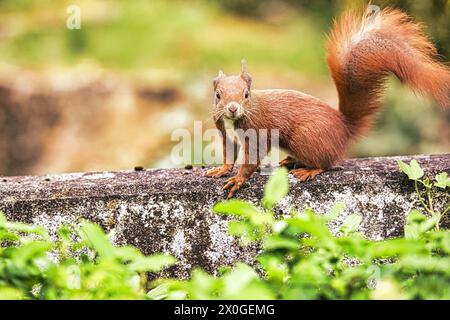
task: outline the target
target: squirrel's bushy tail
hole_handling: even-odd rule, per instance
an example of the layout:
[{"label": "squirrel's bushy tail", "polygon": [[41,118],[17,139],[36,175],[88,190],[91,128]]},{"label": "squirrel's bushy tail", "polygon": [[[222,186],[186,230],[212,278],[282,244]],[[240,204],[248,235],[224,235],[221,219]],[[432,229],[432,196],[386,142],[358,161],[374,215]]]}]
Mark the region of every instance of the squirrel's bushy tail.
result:
[{"label": "squirrel's bushy tail", "polygon": [[335,24],[328,41],[328,64],[339,94],[339,109],[348,121],[351,135],[361,135],[370,127],[373,114],[379,109],[388,74],[392,72],[403,82],[410,86],[414,91],[431,96],[443,107],[450,107],[450,68],[434,59],[437,54],[435,47],[425,36],[421,25],[415,23],[403,12],[393,9],[378,11],[376,7],[370,6],[365,15],[358,15],[351,13],[344,14]]}]

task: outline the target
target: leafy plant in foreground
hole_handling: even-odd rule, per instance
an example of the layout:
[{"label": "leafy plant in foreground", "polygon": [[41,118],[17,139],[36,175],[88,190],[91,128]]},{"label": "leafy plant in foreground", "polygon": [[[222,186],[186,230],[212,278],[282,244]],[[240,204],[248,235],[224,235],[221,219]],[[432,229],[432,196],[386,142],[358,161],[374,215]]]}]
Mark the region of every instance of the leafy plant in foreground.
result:
[{"label": "leafy plant in foreground", "polygon": [[[425,173],[416,160],[412,160],[409,165],[402,161],[398,161],[398,164],[402,172],[406,174],[414,183],[416,193],[421,203],[423,208],[432,217],[428,221],[429,228],[435,227],[439,229],[441,221],[450,210],[450,204],[442,210],[439,210],[434,206],[433,201],[434,196],[437,190],[443,191],[450,187],[450,179],[447,172],[443,172],[435,176],[435,182],[432,182],[428,177],[424,178]],[[408,227],[405,231],[408,235],[415,231]],[[419,190],[419,185],[423,186],[424,191]]]},{"label": "leafy plant in foreground", "polygon": [[[275,216],[272,209],[275,204],[286,196],[288,189],[287,170],[281,169],[270,180],[266,187],[261,209],[247,202],[236,200],[219,203],[213,208],[216,213],[233,216],[238,219],[229,222],[229,234],[240,238],[242,246],[259,242],[263,249],[257,258],[258,263],[255,268],[239,263],[234,269],[225,269],[217,278],[200,270],[194,271],[189,281],[165,280],[159,282],[164,290],[159,290],[160,298],[179,299],[268,299],[386,299],[393,298],[416,299],[450,299],[450,232],[439,230],[437,216],[428,217],[415,210],[408,215],[405,229],[407,237],[380,241],[372,241],[364,238],[358,231],[362,219],[361,215],[348,215],[340,227],[340,235],[334,236],[327,225],[338,218],[345,206],[340,202],[326,215],[321,216],[309,209],[302,212],[292,212],[285,216]],[[439,185],[443,187],[444,175],[439,175]],[[420,178],[418,173],[412,177]]]},{"label": "leafy plant in foreground", "polygon": [[196,268],[188,280],[164,279],[149,282],[146,272],[158,272],[176,261],[173,257],[164,255],[144,256],[138,249],[128,246],[115,248],[99,226],[84,221],[78,226],[61,226],[56,240],[50,238],[47,230],[39,227],[9,222],[0,214],[0,299],[251,299],[450,299],[450,231],[439,229],[439,223],[447,210],[438,213],[433,203],[434,188],[448,189],[448,176],[441,174],[435,177],[436,183],[424,179],[420,166],[412,163],[401,167],[414,182],[417,190],[418,184],[425,186],[426,199],[422,199],[427,208],[426,215],[415,209],[407,217],[404,238],[375,241],[364,238],[358,231],[363,219],[361,215],[353,214],[347,215],[339,227],[339,235],[333,235],[328,226],[331,222],[338,224],[338,218],[343,215],[344,203],[338,203],[325,215],[319,215],[309,209],[282,216],[274,214],[274,206],[288,194],[287,170],[281,169],[271,178],[266,186],[264,198],[260,207],[241,200],[234,200],[218,203],[214,208],[215,212],[233,217],[229,223],[229,234],[240,239],[242,246],[260,244],[261,250],[254,265],[238,263],[233,267],[225,267],[215,276]]},{"label": "leafy plant in foreground", "polygon": [[73,230],[66,226],[61,227],[58,232],[58,237],[57,241],[52,241],[44,228],[18,223],[10,223],[0,213],[0,299],[140,299],[147,298],[147,280],[145,272],[159,272],[165,267],[174,263],[175,258],[164,255],[145,256],[137,249],[129,246],[119,247],[114,247],[99,226],[89,222],[83,222]]}]

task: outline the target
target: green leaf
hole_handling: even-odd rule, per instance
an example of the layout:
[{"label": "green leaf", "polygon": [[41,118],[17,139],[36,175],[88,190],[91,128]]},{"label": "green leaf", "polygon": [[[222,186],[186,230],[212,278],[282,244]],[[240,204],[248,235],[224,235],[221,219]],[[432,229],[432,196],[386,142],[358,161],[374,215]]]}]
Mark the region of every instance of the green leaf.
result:
[{"label": "green leaf", "polygon": [[440,219],[438,215],[433,215],[433,216],[429,218],[420,225],[420,229],[421,233],[425,233],[431,230],[437,226],[439,222]]},{"label": "green leaf", "polygon": [[248,218],[255,214],[259,214],[259,210],[253,205],[251,203],[240,200],[232,200],[228,201],[217,203],[213,208],[213,212],[221,214],[232,215]]},{"label": "green leaf", "polygon": [[228,224],[228,233],[233,236],[245,236],[252,232],[252,229],[250,224],[244,221],[230,221]]},{"label": "green leaf", "polygon": [[409,268],[413,270],[418,272],[422,271],[427,272],[432,272],[436,273],[441,272],[444,274],[450,275],[450,267],[449,269],[450,261],[450,257],[422,256],[407,256],[400,259],[397,263],[399,267],[405,268]]},{"label": "green leaf", "polygon": [[412,160],[409,165],[400,160],[399,162],[398,160],[398,164],[402,172],[406,174],[409,178],[411,180],[417,181],[418,180],[424,176],[424,172],[416,160]]},{"label": "green leaf", "polygon": [[17,235],[13,233],[4,230],[0,230],[0,240],[11,241],[19,241],[21,238]]},{"label": "green leaf", "polygon": [[284,221],[276,220],[272,225],[272,229],[273,233],[278,234],[282,233],[288,226],[288,224]]},{"label": "green leaf", "polygon": [[398,160],[397,162],[401,171],[402,172],[408,175],[409,177],[409,173],[411,172],[411,170],[410,166],[401,160]]},{"label": "green leaf", "polygon": [[345,203],[341,201],[339,202],[338,202],[331,208],[329,213],[323,217],[328,221],[332,221],[338,218],[345,208]]},{"label": "green leaf", "polygon": [[168,255],[160,254],[145,257],[141,257],[137,259],[129,265],[130,269],[137,272],[158,272],[176,263],[177,259],[172,256]]},{"label": "green leaf", "polygon": [[241,217],[246,219],[255,226],[267,225],[271,224],[273,220],[273,216],[272,212],[261,212],[253,205],[251,203],[239,200],[231,200],[229,201],[223,202],[216,204],[213,208],[213,212],[223,214],[233,215]]},{"label": "green leaf", "polygon": [[266,276],[272,281],[277,282],[281,284],[285,283],[289,278],[290,271],[288,265],[285,263],[283,258],[276,256],[272,254],[264,254],[259,256],[258,256],[257,260],[260,264],[264,270]]},{"label": "green leaf", "polygon": [[87,221],[83,221],[78,232],[81,238],[85,240],[99,255],[102,258],[111,259],[109,258],[114,258],[114,248],[109,239],[104,232],[101,227],[93,223]]},{"label": "green leaf", "polygon": [[197,300],[207,300],[214,299],[215,291],[222,287],[221,281],[209,274],[203,270],[197,268],[192,271],[190,284],[189,285],[189,298]]},{"label": "green leaf", "polygon": [[0,300],[19,300],[24,298],[24,295],[21,290],[15,288],[7,287],[0,287]]},{"label": "green leaf", "polygon": [[436,227],[439,222],[439,216],[436,215],[431,217],[426,216],[417,210],[412,210],[410,214],[407,216],[406,223],[404,230],[406,239],[419,239],[425,233],[431,230]]},{"label": "green leaf", "polygon": [[450,179],[447,172],[444,172],[439,174],[435,176],[436,181],[435,186],[436,186],[442,189],[447,189],[445,188],[450,187]]},{"label": "green leaf", "polygon": [[428,177],[427,178],[420,181],[424,187],[428,189],[432,189],[433,187],[433,185]]},{"label": "green leaf", "polygon": [[419,239],[420,237],[420,233],[418,228],[416,227],[418,226],[410,226],[406,225],[404,228],[405,238],[408,239]]},{"label": "green leaf", "polygon": [[372,258],[393,257],[397,255],[403,256],[404,255],[411,255],[422,254],[426,252],[426,248],[421,241],[417,240],[407,239],[391,239],[378,242],[372,242],[370,246],[367,247],[367,252]]},{"label": "green leaf", "polygon": [[316,216],[315,212],[307,209],[302,214],[296,214],[294,218],[285,219],[290,229],[294,230],[301,233],[307,233],[313,236],[315,236],[323,240],[329,240],[333,237],[329,229],[324,222],[320,217]]},{"label": "green leaf", "polygon": [[412,210],[408,215],[406,219],[407,226],[408,225],[409,225],[421,223],[427,219],[427,217],[422,213],[418,210]]},{"label": "green leaf", "polygon": [[50,240],[50,238],[46,229],[40,226],[34,225],[30,225],[19,222],[4,222],[4,227],[14,232],[18,232],[22,233],[33,234],[41,236],[42,238],[46,240]]},{"label": "green leaf", "polygon": [[152,300],[162,300],[166,298],[168,294],[169,288],[168,284],[167,284],[164,283],[157,286],[151,290],[147,293],[147,297]]},{"label": "green leaf", "polygon": [[224,282],[224,288],[225,294],[230,295],[243,289],[250,282],[254,279],[258,278],[256,272],[249,266],[243,263],[238,263],[234,269],[223,278]]},{"label": "green leaf", "polygon": [[234,269],[223,277],[223,299],[247,299],[250,297],[255,300],[265,300],[274,298],[274,293],[269,289],[258,275],[254,269],[247,265],[239,262]]},{"label": "green leaf", "polygon": [[358,231],[359,228],[362,221],[362,217],[359,215],[353,214],[349,216],[348,216],[341,226],[340,229],[341,232],[347,235]]},{"label": "green leaf", "polygon": [[115,255],[119,257],[122,261],[133,261],[141,258],[143,255],[139,249],[131,246],[124,246],[120,247],[116,247],[114,248],[115,252]]},{"label": "green leaf", "polygon": [[240,244],[245,247],[251,244],[255,241],[258,240],[257,235],[257,233],[255,227],[248,222],[244,221],[230,221],[228,224],[228,233],[232,236],[239,237],[240,239]]},{"label": "green leaf", "polygon": [[264,193],[264,197],[262,202],[264,207],[270,210],[275,204],[281,200],[288,194],[289,188],[288,176],[288,172],[286,168],[279,168],[269,180],[265,188]]},{"label": "green leaf", "polygon": [[18,272],[22,273],[27,272],[26,268],[34,264],[38,261],[43,261],[42,259],[48,260],[46,253],[53,248],[54,244],[49,242],[43,241],[34,241],[22,245],[12,252],[11,256],[11,260],[15,266],[19,268]]},{"label": "green leaf", "polygon": [[280,249],[297,250],[299,247],[299,242],[288,238],[276,235],[274,235],[267,238],[264,243],[264,249],[269,250]]},{"label": "green leaf", "polygon": [[0,213],[0,227],[4,227],[7,222],[6,218],[3,212],[1,210]]}]

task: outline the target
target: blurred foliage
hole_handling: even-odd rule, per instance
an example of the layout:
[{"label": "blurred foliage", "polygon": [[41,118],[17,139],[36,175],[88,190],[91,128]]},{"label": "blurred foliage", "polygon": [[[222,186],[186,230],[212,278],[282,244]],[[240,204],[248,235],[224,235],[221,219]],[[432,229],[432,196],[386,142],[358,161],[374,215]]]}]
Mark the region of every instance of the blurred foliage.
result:
[{"label": "blurred foliage", "polygon": [[0,212],[0,300],[7,299],[76,299],[89,300],[100,299],[105,300],[112,299],[142,299],[146,297],[146,272],[158,272],[176,261],[173,257],[165,255],[144,256],[138,249],[129,246],[121,247],[114,247],[99,226],[89,222],[84,222],[74,229],[68,226],[59,227],[57,241],[52,241],[46,229],[37,226],[8,222]]},{"label": "blurred foliage", "polygon": [[[126,67],[140,67],[146,65],[165,67],[169,65],[193,69],[199,66],[232,62],[234,66],[244,55],[255,65],[264,61],[274,67],[278,64],[284,64],[303,72],[318,71],[309,65],[324,65],[317,57],[323,55],[323,33],[329,30],[333,18],[345,9],[363,6],[364,1],[308,0],[216,0],[175,1],[146,1],[142,0],[124,1],[80,0],[82,27],[79,31],[65,29],[66,14],[62,14],[71,2],[63,0],[57,3],[47,0],[37,2],[29,0],[0,0],[0,26],[3,26],[2,57],[16,61],[46,63],[73,62],[73,58],[92,58],[107,66]],[[428,32],[439,46],[441,54],[445,56],[450,52],[449,18],[450,4],[449,0],[420,1],[406,0],[374,1],[381,6],[393,6],[405,9],[415,18],[426,25]],[[253,22],[241,16],[248,16],[259,21]],[[237,13],[241,18],[237,18],[232,15]]]},{"label": "blurred foliage", "polygon": [[[343,10],[354,7],[361,8],[369,2],[362,0],[346,0],[342,1],[328,0],[222,0],[211,0],[223,8],[236,14],[258,18],[269,19],[282,8],[293,8],[303,13],[306,11],[320,21],[320,24],[327,29],[331,24],[332,19]],[[410,13],[416,20],[421,21],[426,25],[429,35],[431,35],[443,55],[448,57],[450,52],[450,21],[449,17],[450,11],[450,1],[446,0],[418,1],[414,0],[377,0],[370,3],[384,7],[389,6],[403,9]]]},{"label": "blurred foliage", "polygon": [[[405,228],[405,238],[374,241],[364,239],[359,230],[363,218],[357,214],[342,216],[344,203],[337,203],[327,215],[321,216],[310,210],[279,216],[274,215],[273,207],[288,194],[288,174],[286,168],[277,171],[266,186],[262,206],[257,207],[250,203],[236,200],[219,203],[213,208],[216,213],[232,216],[228,226],[230,235],[239,238],[243,246],[257,243],[263,247],[254,266],[238,263],[233,267],[222,267],[218,276],[213,276],[200,269],[194,269],[189,280],[161,279],[149,282],[144,272],[157,272],[174,263],[175,259],[166,255],[143,256],[135,247],[113,247],[109,239],[97,225],[87,222],[71,227],[64,226],[59,229],[57,241],[52,242],[46,230],[40,227],[9,222],[0,214],[0,299],[247,299],[450,299],[450,231],[439,230],[439,221],[449,210],[428,216],[415,209],[408,215]],[[410,179],[432,190],[450,188],[450,180],[445,172],[437,175],[434,182],[423,178],[424,172],[414,160],[410,165],[399,163],[401,168]],[[334,237],[329,228],[329,224],[339,224],[339,235]]]},{"label": "blurred foliage", "polygon": [[[269,65],[273,68],[279,66],[286,70],[304,69],[308,72],[325,72],[325,66],[315,63],[318,52],[323,52],[323,44],[316,40],[322,35],[307,21],[291,19],[286,25],[278,26],[236,18],[222,13],[218,7],[209,5],[204,1],[193,1],[188,4],[181,1],[153,1],[136,0],[132,1],[80,1],[82,24],[81,30],[70,30],[65,27],[66,14],[56,14],[55,9],[62,13],[69,2],[63,1],[53,4],[53,14],[48,14],[49,7],[46,2],[30,5],[26,1],[23,5],[4,3],[9,10],[2,12],[7,35],[0,45],[0,58],[20,64],[43,67],[69,64],[81,59],[92,59],[106,67],[137,70],[141,68],[166,69],[187,77],[202,71],[205,67],[213,69],[229,66],[234,68],[244,55],[255,65],[262,64]],[[297,41],[299,32],[303,34],[302,41]],[[245,33],[236,32],[237,29],[246,30]],[[8,30],[8,24],[16,30]]]}]

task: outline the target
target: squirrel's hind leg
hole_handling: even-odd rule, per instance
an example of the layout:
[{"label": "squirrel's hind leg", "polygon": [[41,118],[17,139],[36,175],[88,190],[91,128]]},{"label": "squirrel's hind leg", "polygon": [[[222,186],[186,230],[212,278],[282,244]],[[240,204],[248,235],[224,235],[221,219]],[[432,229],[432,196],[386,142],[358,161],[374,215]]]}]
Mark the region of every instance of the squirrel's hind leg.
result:
[{"label": "squirrel's hind leg", "polygon": [[301,168],[303,169],[299,169],[291,170],[290,173],[292,174],[298,179],[302,182],[306,182],[306,181],[315,179],[318,175],[324,172],[326,170],[320,169],[311,169]]}]

